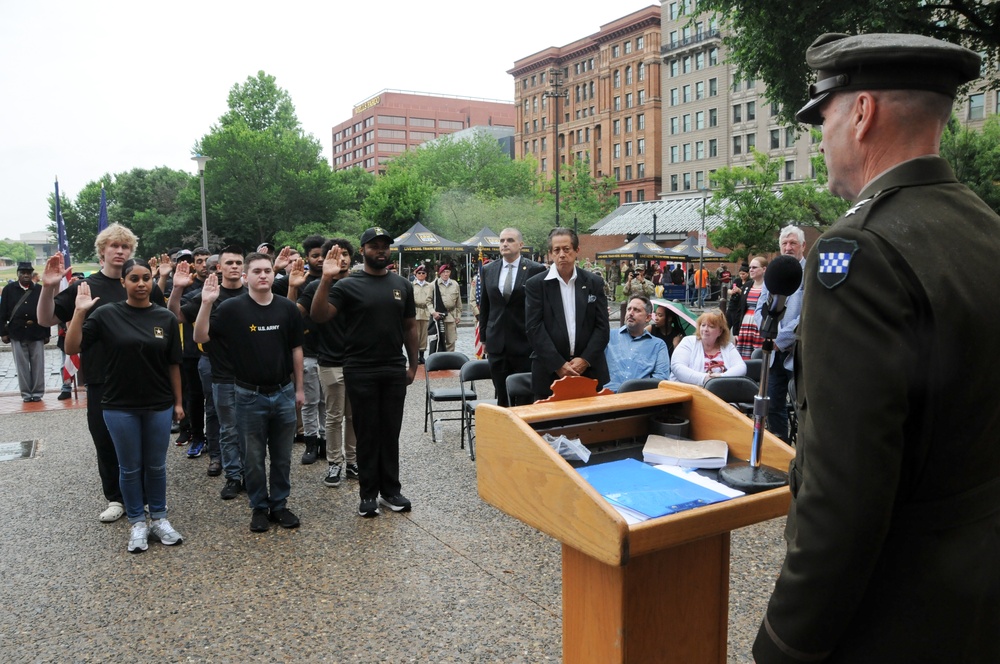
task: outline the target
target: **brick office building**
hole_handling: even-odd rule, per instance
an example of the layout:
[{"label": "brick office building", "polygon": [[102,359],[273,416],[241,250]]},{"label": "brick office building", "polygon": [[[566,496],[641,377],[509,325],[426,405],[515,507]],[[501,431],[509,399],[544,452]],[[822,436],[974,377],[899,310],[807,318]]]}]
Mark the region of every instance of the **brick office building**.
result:
[{"label": "brick office building", "polygon": [[390,90],[383,90],[355,107],[351,118],[333,127],[333,168],[338,171],[358,166],[372,173],[379,173],[381,165],[410,148],[444,135],[477,126],[513,127],[516,115],[513,103],[503,101],[427,94]]},{"label": "brick office building", "polygon": [[557,150],[561,170],[573,160],[589,160],[593,177],[613,176],[618,184],[615,191],[621,203],[656,199],[661,191],[661,85],[660,72],[661,10],[659,6],[651,6],[601,26],[598,32],[561,47],[551,47],[516,61],[508,73],[514,77],[517,119],[515,125],[515,153],[518,159],[533,155],[542,173],[554,174]]}]

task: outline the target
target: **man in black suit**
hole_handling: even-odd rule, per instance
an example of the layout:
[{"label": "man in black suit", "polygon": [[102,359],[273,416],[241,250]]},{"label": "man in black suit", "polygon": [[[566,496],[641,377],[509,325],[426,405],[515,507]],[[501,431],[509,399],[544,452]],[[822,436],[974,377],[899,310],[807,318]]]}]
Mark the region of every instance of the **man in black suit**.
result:
[{"label": "man in black suit", "polygon": [[499,406],[505,407],[509,405],[506,384],[507,375],[531,371],[531,348],[528,342],[525,320],[525,284],[529,278],[545,270],[545,266],[520,256],[524,238],[518,229],[506,228],[500,234],[500,252],[502,260],[490,262],[483,269],[483,284],[479,315],[480,337],[484,340]]},{"label": "man in black suit", "polygon": [[549,233],[548,244],[550,269],[529,279],[526,285],[526,323],[528,339],[532,349],[532,388],[538,399],[551,395],[550,383],[561,377],[583,375],[598,380],[598,390],[610,380],[604,352],[609,340],[608,306],[601,276],[575,268],[579,245],[577,234],[569,228],[556,227]]}]

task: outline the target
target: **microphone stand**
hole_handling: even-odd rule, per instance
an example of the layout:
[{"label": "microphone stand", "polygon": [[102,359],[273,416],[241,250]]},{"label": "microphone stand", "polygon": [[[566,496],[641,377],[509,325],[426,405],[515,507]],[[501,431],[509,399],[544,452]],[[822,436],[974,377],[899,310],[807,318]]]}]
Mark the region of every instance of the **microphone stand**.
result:
[{"label": "microphone stand", "polygon": [[764,341],[762,345],[763,356],[758,394],[754,398],[754,427],[750,457],[748,461],[736,461],[720,469],[720,479],[725,483],[748,494],[755,493],[787,485],[788,481],[788,473],[761,463],[763,439],[770,402],[767,394],[769,369],[778,325],[784,313],[784,307],[773,313],[768,302],[759,332]]}]

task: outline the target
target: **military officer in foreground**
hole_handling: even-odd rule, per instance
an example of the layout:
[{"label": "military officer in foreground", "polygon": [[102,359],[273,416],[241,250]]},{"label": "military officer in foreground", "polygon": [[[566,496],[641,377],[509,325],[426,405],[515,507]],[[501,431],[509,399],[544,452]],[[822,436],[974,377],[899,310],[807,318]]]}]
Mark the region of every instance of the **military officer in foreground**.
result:
[{"label": "military officer in foreground", "polygon": [[949,164],[937,155],[958,87],[979,77],[980,57],[968,49],[925,37],[895,34],[827,35],[818,38],[807,51],[807,62],[818,74],[807,105],[797,113],[798,121],[821,126],[830,190],[855,204],[816,244],[806,260],[804,309],[794,364],[801,429],[789,480],[793,498],[786,527],[787,554],[753,649],[756,662],[1000,662],[1000,412],[996,407],[995,382],[1000,360],[989,344],[969,343],[970,335],[1000,328],[1000,310],[987,307],[969,285],[991,270],[1000,254],[1000,218],[956,178]]}]

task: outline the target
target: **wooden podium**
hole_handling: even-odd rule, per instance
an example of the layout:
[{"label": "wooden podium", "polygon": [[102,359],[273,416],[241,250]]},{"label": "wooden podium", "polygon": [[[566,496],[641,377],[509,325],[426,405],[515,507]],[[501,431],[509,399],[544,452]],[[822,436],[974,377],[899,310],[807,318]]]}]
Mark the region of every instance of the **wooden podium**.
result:
[{"label": "wooden podium", "polygon": [[[483,499],[508,514],[562,542],[563,572],[563,658],[566,663],[592,662],[596,664],[670,662],[679,664],[726,663],[727,648],[730,530],[787,514],[790,498],[787,486],[631,525],[540,437],[545,432],[581,439],[596,455],[612,441],[645,440],[651,415],[667,412],[689,418],[691,439],[724,439],[730,446],[731,458],[749,458],[753,421],[701,388],[664,381],[658,389],[503,409],[486,403],[476,409],[478,492]],[[768,432],[763,443],[763,463],[784,470],[795,452]]]}]

